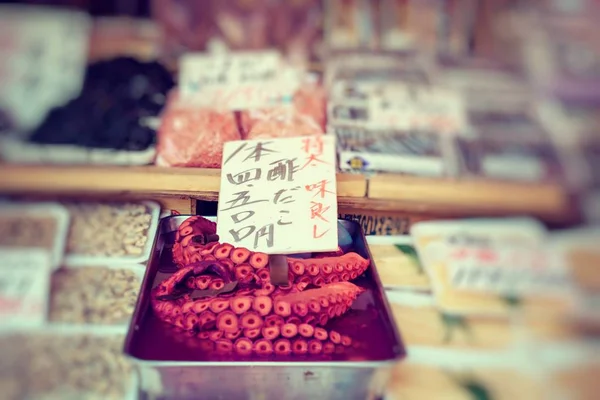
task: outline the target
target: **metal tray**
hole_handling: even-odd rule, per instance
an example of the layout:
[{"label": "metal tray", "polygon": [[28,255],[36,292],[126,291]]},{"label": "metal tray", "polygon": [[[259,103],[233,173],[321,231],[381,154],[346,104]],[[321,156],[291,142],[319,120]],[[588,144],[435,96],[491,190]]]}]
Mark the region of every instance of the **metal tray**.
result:
[{"label": "metal tray", "polygon": [[165,267],[170,261],[170,246],[173,242],[175,230],[189,216],[170,216],[161,220],[142,287],[125,342],[124,351],[132,360],[139,374],[140,397],[156,399],[306,399],[315,398],[338,399],[363,399],[383,396],[385,385],[392,366],[406,354],[396,327],[363,233],[358,222],[340,220],[353,236],[353,250],[362,256],[371,259],[371,267],[353,282],[367,290],[355,300],[351,310],[326,326],[348,334],[364,345],[361,350],[350,351],[327,359],[316,356],[280,356],[244,358],[240,357],[216,358],[203,352],[194,343],[195,337],[179,332],[153,315],[150,305],[150,289],[169,275],[158,272],[159,267]]}]

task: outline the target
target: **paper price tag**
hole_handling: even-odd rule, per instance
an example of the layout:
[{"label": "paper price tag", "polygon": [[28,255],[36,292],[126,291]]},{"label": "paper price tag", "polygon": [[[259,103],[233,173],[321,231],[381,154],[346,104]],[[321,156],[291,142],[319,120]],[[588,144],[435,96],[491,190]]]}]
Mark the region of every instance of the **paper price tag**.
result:
[{"label": "paper price tag", "polygon": [[505,295],[538,293],[543,294],[564,292],[570,285],[568,271],[555,262],[555,258],[542,248],[512,247],[499,245],[491,246],[472,246],[452,246],[448,255],[448,265],[451,285],[455,288],[499,293]]},{"label": "paper price tag", "polygon": [[51,257],[48,252],[36,249],[19,250],[5,249],[0,249],[0,329],[21,328],[34,327],[43,324],[46,318],[46,314],[49,291],[51,267]]},{"label": "paper price tag", "polygon": [[91,27],[91,19],[84,13],[73,11],[26,7],[28,6],[0,5],[0,25],[1,29],[0,50],[0,107],[7,110],[21,131],[26,132],[35,127],[41,122],[51,108],[62,105],[80,92],[83,81],[87,58],[87,49]]},{"label": "paper price tag", "polygon": [[224,145],[218,215],[218,233],[222,241],[253,250],[273,254],[289,254],[312,251],[331,251],[337,249],[337,201],[335,159],[335,141],[333,136],[312,136],[282,139],[228,142]]},{"label": "paper price tag", "polygon": [[371,96],[369,103],[370,126],[384,128],[432,130],[436,132],[445,133],[460,132],[466,128],[466,115],[464,102],[459,93],[449,90],[438,88],[429,88],[393,85],[380,94]]},{"label": "paper price tag", "polygon": [[300,85],[300,75],[299,71],[284,64],[280,54],[275,51],[262,51],[258,52],[245,52],[210,54],[190,54],[183,56],[180,62],[179,89],[182,97],[193,104],[203,106],[220,107],[235,110],[258,108],[276,104],[286,97],[291,97]]}]

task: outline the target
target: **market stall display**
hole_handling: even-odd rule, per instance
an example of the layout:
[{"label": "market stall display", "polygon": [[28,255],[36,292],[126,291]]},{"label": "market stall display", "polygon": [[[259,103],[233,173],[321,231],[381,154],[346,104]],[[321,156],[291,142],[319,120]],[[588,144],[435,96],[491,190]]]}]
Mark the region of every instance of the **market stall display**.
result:
[{"label": "market stall display", "polygon": [[[336,256],[313,254],[313,258],[297,259],[288,257],[290,275],[287,286],[274,286],[269,279],[269,255],[209,240],[217,230],[214,224],[200,217],[175,216],[162,220],[157,245],[160,250],[150,262],[141,296],[131,325],[140,327],[132,331],[126,344],[126,351],[137,363],[143,376],[156,370],[164,380],[159,392],[165,395],[190,396],[189,388],[179,386],[173,370],[161,368],[161,361],[177,362],[177,371],[192,373],[206,362],[219,361],[226,368],[244,368],[244,361],[253,361],[258,369],[264,361],[280,363],[290,369],[289,378],[293,385],[299,370],[293,363],[302,360],[318,370],[318,361],[331,360],[343,371],[348,371],[344,378],[345,384],[338,396],[353,392],[366,393],[373,365],[383,368],[403,355],[402,345],[395,333],[380,286],[376,270],[369,268],[370,258],[364,239],[356,223],[342,222],[353,238],[352,251]],[[343,368],[346,362],[364,362],[366,366],[353,372]],[[282,388],[263,382],[260,390],[276,394]],[[205,393],[218,393],[220,389],[205,382],[203,388]],[[146,346],[158,338],[163,344],[160,349]],[[153,391],[152,382],[140,382],[144,390]],[[323,380],[313,391],[328,384]],[[236,385],[231,391],[247,390]],[[173,248],[170,258],[168,248]]]},{"label": "market stall display", "polygon": [[5,336],[0,338],[0,345],[3,350],[3,356],[0,362],[0,386],[3,391],[3,399],[16,400],[27,398],[48,398],[125,399],[132,394],[134,380],[130,364],[121,353],[123,339],[123,335],[101,335],[90,333],[70,333],[49,331]]},{"label": "market stall display", "polygon": [[70,220],[70,216],[67,209],[56,203],[6,203],[0,205],[0,247],[17,248],[42,248],[52,253],[52,263],[56,268],[61,264],[66,243]]},{"label": "market stall display", "polygon": [[52,274],[48,318],[51,323],[64,324],[125,325],[131,317],[138,295],[144,270],[143,266],[138,265],[129,267],[75,267],[59,269]]},{"label": "market stall display", "polygon": [[65,204],[71,215],[71,224],[66,249],[66,262],[70,265],[108,263],[112,264],[121,263],[142,263],[148,260],[153,242],[160,211],[160,206],[154,202],[132,203],[108,203],[80,202]]},{"label": "market stall display", "polygon": [[[598,394],[598,334],[600,327],[599,231],[589,223],[600,214],[598,160],[598,41],[594,35],[600,10],[594,2],[546,2],[406,0],[280,1],[156,1],[152,2],[153,20],[87,17],[84,13],[2,6],[1,74],[0,91],[0,188],[8,201],[0,203],[0,397],[10,399],[305,399],[542,399],[558,397],[589,400]],[[205,217],[198,200],[215,202],[217,218]],[[39,196],[57,203],[29,203]],[[408,236],[390,236],[392,229]],[[343,215],[360,222],[341,221]]]}]

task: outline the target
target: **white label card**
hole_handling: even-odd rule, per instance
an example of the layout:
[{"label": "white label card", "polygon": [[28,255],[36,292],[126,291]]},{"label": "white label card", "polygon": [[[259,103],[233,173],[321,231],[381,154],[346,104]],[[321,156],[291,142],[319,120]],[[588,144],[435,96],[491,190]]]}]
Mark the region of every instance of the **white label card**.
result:
[{"label": "white label card", "polygon": [[378,128],[417,129],[430,130],[441,133],[455,133],[463,131],[466,127],[466,117],[465,106],[462,96],[457,92],[445,89],[413,85],[400,85],[396,84],[389,87],[380,94],[371,97],[369,103],[370,125]]},{"label": "white label card", "polygon": [[40,326],[45,322],[49,292],[51,268],[51,256],[49,252],[39,249],[14,250],[10,249],[0,249],[0,329],[30,327]]},{"label": "white label card", "polygon": [[185,55],[180,59],[179,89],[182,99],[194,105],[216,107],[237,110],[265,107],[279,103],[291,97],[300,85],[300,73],[295,69],[285,65],[280,54],[275,51],[262,51],[258,52],[243,52],[210,54],[206,53]]},{"label": "white label card", "polygon": [[290,254],[304,252],[333,251],[338,247],[337,226],[337,207],[335,137],[324,135],[281,139],[227,142],[224,147],[222,167],[217,229],[221,241],[269,254]]},{"label": "white label card", "polygon": [[505,244],[497,244],[492,246],[478,246],[474,245],[458,246],[452,246],[449,254],[448,263],[451,285],[457,289],[477,290],[498,293],[504,295],[564,293],[570,283],[568,271],[556,262],[555,258],[545,248],[517,247],[510,247]]},{"label": "white label card", "polygon": [[17,127],[25,133],[41,123],[50,109],[62,105],[80,93],[85,74],[91,23],[90,17],[82,12],[50,8],[9,5],[0,5],[0,83],[0,107],[9,113]]}]

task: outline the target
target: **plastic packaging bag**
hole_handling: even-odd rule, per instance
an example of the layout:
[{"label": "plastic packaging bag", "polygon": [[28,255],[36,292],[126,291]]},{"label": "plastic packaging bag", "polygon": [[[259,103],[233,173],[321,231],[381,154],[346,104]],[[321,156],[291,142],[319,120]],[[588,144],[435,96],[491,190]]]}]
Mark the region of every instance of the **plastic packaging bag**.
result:
[{"label": "plastic packaging bag", "polygon": [[258,110],[246,111],[241,113],[241,123],[244,133],[244,139],[252,140],[262,138],[283,138],[314,135],[323,133],[323,129],[309,116],[301,113],[291,106],[282,105],[282,106],[270,108],[266,110]]},{"label": "plastic packaging bag", "polygon": [[158,134],[157,165],[162,166],[220,168],[222,159],[223,144],[228,141],[241,139],[234,113],[230,111],[223,111],[201,108],[185,107],[177,103],[177,94],[172,94],[167,110],[163,114]]}]

